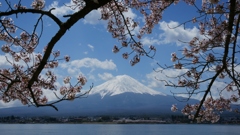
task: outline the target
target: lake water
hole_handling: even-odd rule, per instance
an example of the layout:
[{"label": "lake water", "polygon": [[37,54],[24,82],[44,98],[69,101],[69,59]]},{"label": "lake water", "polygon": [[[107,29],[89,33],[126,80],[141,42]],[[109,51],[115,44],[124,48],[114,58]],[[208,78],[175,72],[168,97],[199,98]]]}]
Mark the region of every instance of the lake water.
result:
[{"label": "lake water", "polygon": [[0,124],[0,135],[81,135],[137,135],[240,135],[240,125],[214,125],[192,124]]}]

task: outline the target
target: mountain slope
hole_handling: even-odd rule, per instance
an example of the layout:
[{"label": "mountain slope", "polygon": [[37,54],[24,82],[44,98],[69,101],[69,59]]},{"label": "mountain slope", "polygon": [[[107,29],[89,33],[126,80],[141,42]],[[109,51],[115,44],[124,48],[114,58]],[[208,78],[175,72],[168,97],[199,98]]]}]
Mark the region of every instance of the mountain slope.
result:
[{"label": "mountain slope", "polygon": [[[171,96],[160,93],[162,92],[155,91],[145,86],[134,79],[126,75],[118,76],[115,78],[100,85],[95,87],[88,96],[87,98],[76,99],[73,101],[64,101],[55,105],[60,110],[56,112],[53,108],[47,107],[40,108],[30,107],[18,107],[14,108],[0,109],[0,116],[8,116],[12,115],[17,116],[82,116],[88,116],[111,115],[158,115],[165,114],[170,115],[173,113],[170,109],[173,104],[177,104],[180,109],[187,103],[185,102],[179,102]],[[194,100],[190,100],[190,103],[195,103],[200,101]]]},{"label": "mountain slope", "polygon": [[103,99],[99,94],[91,95],[87,98],[77,99],[73,101],[63,101],[55,106],[60,110],[58,111],[50,107],[43,107],[39,108],[33,107],[16,107],[12,108],[0,109],[0,117],[5,116],[12,116],[10,115],[19,116],[29,116],[27,117],[36,116],[97,116],[106,115],[119,116],[142,115],[149,115],[147,116],[156,115],[166,115],[177,114],[170,111],[170,107],[171,109],[172,104],[177,104],[180,109],[187,103],[183,102],[179,102],[175,100],[172,96],[168,96],[156,95],[154,96],[147,94],[123,93],[118,95],[112,96],[105,96]]},{"label": "mountain slope", "polygon": [[159,95],[166,95],[162,93],[151,89],[140,83],[134,79],[126,75],[121,75],[123,76],[117,76],[114,78],[98,86],[94,87],[90,93],[90,95],[99,94],[100,94],[102,98],[107,95],[108,95],[112,96],[117,95],[128,92],[142,94]]}]

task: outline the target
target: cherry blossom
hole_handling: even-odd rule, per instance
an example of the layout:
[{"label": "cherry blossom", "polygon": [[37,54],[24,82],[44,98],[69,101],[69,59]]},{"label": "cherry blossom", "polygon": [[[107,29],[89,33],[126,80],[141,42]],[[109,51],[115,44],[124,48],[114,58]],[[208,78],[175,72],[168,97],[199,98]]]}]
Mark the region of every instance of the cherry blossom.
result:
[{"label": "cherry blossom", "polygon": [[71,78],[72,77],[65,77],[63,81],[64,81],[65,84],[69,83]]},{"label": "cherry blossom", "polygon": [[66,56],[68,55],[64,56],[65,61],[68,62],[70,61],[70,56]]},{"label": "cherry blossom", "polygon": [[122,55],[124,59],[128,59],[129,55],[128,53],[123,53]]},{"label": "cherry blossom", "polygon": [[171,110],[172,111],[174,112],[178,110],[179,109],[175,106],[177,105],[172,105]]},{"label": "cherry blossom", "polygon": [[45,5],[45,1],[43,0],[35,0],[33,1],[31,6],[35,9],[39,10],[43,9]]},{"label": "cherry blossom", "polygon": [[[124,0],[120,1],[114,0],[72,0],[73,5],[65,6],[76,12],[69,15],[64,15],[65,21],[61,20],[51,12],[53,10],[45,11],[45,0],[33,0],[31,4],[27,5],[23,5],[21,0],[15,3],[8,1],[0,2],[0,5],[4,4],[8,6],[5,10],[0,6],[0,40],[5,43],[1,45],[1,51],[5,54],[7,63],[10,67],[0,69],[0,99],[4,102],[10,102],[15,100],[19,100],[25,105],[33,105],[37,107],[46,106],[50,106],[57,109],[54,104],[64,100],[73,100],[90,92],[82,92],[82,87],[86,84],[87,80],[83,75],[76,77],[65,76],[61,85],[57,87],[57,82],[60,82],[53,71],[57,68],[60,62],[69,62],[71,57],[67,55],[62,56],[61,50],[55,50],[55,45],[75,23],[82,19],[93,10],[98,9],[101,13],[101,19],[107,21],[107,31],[120,43],[113,45],[113,53],[123,52],[121,56],[125,59],[130,59],[130,65],[133,66],[140,62],[142,57],[148,57],[153,59],[156,53],[158,52],[154,44],[149,46],[145,45],[142,40],[146,35],[151,34],[162,19],[166,10],[173,5],[183,2],[188,6],[196,9],[196,15],[183,22],[179,26],[189,23],[199,29],[199,36],[194,37],[189,41],[184,41],[185,45],[181,54],[176,52],[171,54],[172,65],[158,64],[164,70],[172,69],[183,73],[173,77],[176,81],[163,80],[167,86],[186,88],[186,94],[190,97],[194,94],[202,94],[199,103],[192,105],[188,104],[180,111],[185,115],[194,120],[201,122],[205,121],[216,122],[220,119],[220,112],[225,111],[232,111],[231,104],[239,102],[240,84],[239,82],[240,74],[238,69],[240,64],[237,60],[240,51],[238,43],[240,15],[240,2],[236,0],[232,0],[228,2],[216,0],[203,0],[200,5],[194,0],[156,0],[152,1],[138,0]],[[59,30],[52,37],[47,44],[43,45],[41,41],[44,16],[52,19],[55,24],[59,26]],[[23,14],[31,14],[36,15],[37,20],[33,25],[33,30],[25,30],[12,19]],[[58,100],[54,102],[50,102],[44,94],[45,89],[53,92]],[[137,12],[142,21],[138,20],[124,15],[130,10]],[[215,87],[216,83],[222,83],[225,87],[218,89],[218,97],[212,96],[212,91],[216,92]],[[180,110],[174,104],[170,110],[175,111]],[[37,52],[35,48],[40,48],[45,45],[42,52]],[[224,92],[228,92],[230,97],[225,97]]]},{"label": "cherry blossom", "polygon": [[175,52],[171,54],[172,58],[171,59],[172,62],[174,62],[178,59],[176,53]]},{"label": "cherry blossom", "polygon": [[81,85],[85,85],[87,81],[87,80],[84,76],[80,75],[77,79],[78,81]]}]

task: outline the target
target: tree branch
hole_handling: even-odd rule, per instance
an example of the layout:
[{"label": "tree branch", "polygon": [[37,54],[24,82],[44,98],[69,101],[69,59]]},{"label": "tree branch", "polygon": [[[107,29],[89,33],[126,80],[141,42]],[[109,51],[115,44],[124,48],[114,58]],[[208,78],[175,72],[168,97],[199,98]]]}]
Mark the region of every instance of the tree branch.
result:
[{"label": "tree branch", "polygon": [[[31,88],[35,81],[39,79],[38,78],[39,75],[42,71],[44,67],[47,63],[47,61],[49,58],[51,54],[52,50],[55,45],[62,37],[66,32],[69,29],[79,20],[83,18],[89,13],[93,10],[98,8],[102,6],[111,1],[112,0],[102,0],[98,3],[100,4],[88,5],[86,5],[83,9],[73,14],[66,22],[61,24],[59,31],[55,34],[50,41],[47,46],[47,48],[40,64],[34,73],[32,77],[29,81],[27,88],[31,91]],[[37,107],[40,105],[35,101]],[[33,96],[33,100],[35,100],[34,98]]]},{"label": "tree branch", "polygon": [[39,10],[33,9],[21,9],[11,10],[7,12],[0,12],[0,17],[5,16],[14,15],[12,14],[17,14],[21,13],[19,14],[27,13],[40,14],[45,15],[49,17],[55,21],[58,25],[60,27],[62,23],[56,16],[51,13],[51,11],[55,9],[56,8],[53,8],[48,11]]}]

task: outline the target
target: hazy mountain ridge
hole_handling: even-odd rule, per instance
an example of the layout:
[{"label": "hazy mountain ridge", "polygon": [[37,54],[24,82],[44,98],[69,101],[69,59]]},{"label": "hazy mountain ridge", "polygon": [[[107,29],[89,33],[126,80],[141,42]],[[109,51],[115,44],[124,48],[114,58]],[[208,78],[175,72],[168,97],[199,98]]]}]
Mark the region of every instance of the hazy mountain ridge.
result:
[{"label": "hazy mountain ridge", "polygon": [[[12,115],[19,116],[74,116],[72,115],[78,116],[82,115],[86,116],[113,115],[153,115],[168,114],[172,114],[170,109],[173,104],[177,104],[180,109],[187,103],[185,102],[179,102],[173,97],[151,89],[145,86],[134,79],[126,75],[122,75],[124,76],[119,76],[100,85],[95,87],[88,96],[87,98],[76,99],[73,101],[66,101],[55,104],[60,111],[56,111],[50,107],[34,108],[36,107],[16,107],[12,108],[0,109],[0,116],[8,116]],[[189,102],[195,102],[199,102],[196,100],[192,100]]]}]

